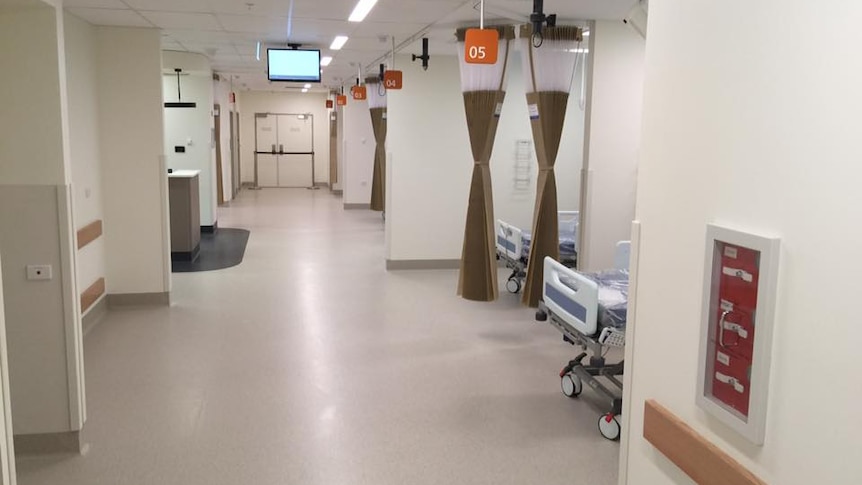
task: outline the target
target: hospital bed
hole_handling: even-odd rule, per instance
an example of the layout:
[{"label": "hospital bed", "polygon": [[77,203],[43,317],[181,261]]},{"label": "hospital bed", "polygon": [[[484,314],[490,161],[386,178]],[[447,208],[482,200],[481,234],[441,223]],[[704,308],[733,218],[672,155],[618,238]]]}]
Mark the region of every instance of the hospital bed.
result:
[{"label": "hospital bed", "polygon": [[[579,273],[548,257],[544,263],[543,297],[536,315],[536,320],[548,322],[562,333],[564,341],[582,348],[583,352],[565,366],[560,373],[562,391],[567,397],[575,398],[581,394],[585,384],[599,393],[608,402],[608,412],[599,417],[598,427],[602,435],[609,440],[619,440],[621,428],[618,418],[622,410],[622,382],[620,378],[624,371],[624,360],[610,364],[605,359],[610,347],[624,348],[629,279],[628,262],[629,242],[622,242],[617,245],[616,268],[596,273]],[[589,364],[583,362],[589,356]]]},{"label": "hospital bed", "polygon": [[[497,220],[496,249],[498,259],[504,262],[506,267],[512,271],[507,282],[507,288],[510,293],[518,293],[521,289],[526,273],[529,258],[531,239],[531,232],[517,227],[501,220]],[[579,211],[559,211],[558,216],[558,225],[560,256],[560,262],[569,267],[575,267],[577,262],[577,234],[579,223]]]}]

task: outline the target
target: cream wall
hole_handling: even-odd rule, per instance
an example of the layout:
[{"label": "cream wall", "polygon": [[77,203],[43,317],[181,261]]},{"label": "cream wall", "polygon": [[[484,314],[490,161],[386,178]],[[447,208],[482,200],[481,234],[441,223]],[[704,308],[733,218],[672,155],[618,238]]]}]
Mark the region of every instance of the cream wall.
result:
[{"label": "cream wall", "polygon": [[[217,205],[215,151],[213,135],[214,121],[213,115],[214,99],[212,72],[209,61],[205,56],[187,52],[163,51],[162,56],[163,75],[162,80],[164,102],[178,101],[177,78],[173,70],[178,67],[184,70],[180,78],[182,101],[198,103],[195,108],[164,108],[164,151],[169,169],[199,170],[200,219],[202,226],[213,226],[217,219]],[[185,153],[175,153],[175,146],[185,146]]]},{"label": "cream wall", "polygon": [[[0,147],[0,227],[15,229],[0,231],[0,254],[3,258],[3,294],[9,354],[14,426],[16,434],[61,433],[80,430],[85,420],[80,322],[70,175],[70,150],[66,90],[66,58],[62,11],[39,4],[38,8],[0,6],[0,44],[16,48],[0,50],[0,64],[16,75],[0,78]],[[26,279],[26,266],[50,265],[51,279],[35,281]]]},{"label": "cream wall", "polygon": [[[70,128],[70,157],[75,221],[79,229],[96,220],[104,220],[102,178],[102,167],[100,155],[98,114],[99,92],[97,74],[97,44],[95,27],[68,13],[64,14],[69,124]],[[79,288],[85,289],[106,274],[105,238],[99,238],[77,252],[77,281]]]},{"label": "cream wall", "polygon": [[[436,56],[428,72],[405,57],[399,58],[398,68],[404,71],[404,90],[389,93],[389,132],[386,146],[390,156],[387,219],[388,260],[458,260],[461,256],[472,165],[472,153],[469,142],[461,87],[458,57],[453,56]],[[537,169],[527,106],[521,54],[513,48],[507,85],[507,93],[500,119],[491,164],[495,217],[525,228],[532,228]],[[578,210],[580,193],[579,179],[583,155],[584,112],[580,108],[580,76],[576,74],[556,167],[559,210]],[[526,184],[515,185],[516,140],[530,141],[530,177]]]},{"label": "cream wall", "polygon": [[330,150],[329,127],[329,112],[325,105],[326,93],[265,92],[251,91],[245,91],[238,94],[241,106],[241,120],[242,178],[244,183],[252,183],[254,179],[255,126],[254,117],[255,113],[283,113],[292,114],[311,113],[314,118],[315,183],[320,184],[329,183],[329,154]]},{"label": "cream wall", "polygon": [[102,156],[105,212],[105,239],[107,246],[107,282],[109,294],[133,294],[166,293],[170,291],[170,260],[167,194],[167,179],[164,151],[160,32],[156,29],[110,27],[97,27],[100,147]]},{"label": "cream wall", "polygon": [[[27,66],[27,75],[4,75],[2,81],[4,88],[0,90],[0,133],[11,140],[18,140],[22,143],[0,143],[0,184],[52,184],[59,185],[67,183],[67,175],[64,170],[63,126],[61,96],[61,81],[58,70],[61,60],[58,50],[59,41],[55,8],[46,6],[38,7],[0,7],[0,47],[0,66]],[[35,161],[59,161],[59,163],[32,163]],[[39,93],[39,95],[26,96],[21,93]],[[35,112],[41,113],[38,117],[28,115]],[[41,35],[31,35],[34,30]]]},{"label": "cream wall", "polygon": [[[685,485],[693,483],[641,438],[644,400],[654,398],[771,485],[858,484],[862,473],[862,427],[859,346],[862,336],[856,305],[862,261],[854,257],[862,243],[859,221],[862,146],[859,142],[859,114],[862,108],[862,59],[859,55],[861,3],[784,0],[714,2],[706,0],[665,0],[651,2],[646,58],[642,154],[639,168],[637,210],[642,229],[634,342],[627,368],[633,370],[631,429],[626,483],[633,485]],[[748,443],[695,406],[702,279],[706,224],[713,222],[782,239],[765,445],[759,448]],[[803,42],[792,42],[813,28]]]},{"label": "cream wall", "polygon": [[582,250],[579,256],[579,268],[592,271],[613,267],[615,246],[618,241],[630,239],[631,225],[634,218],[637,183],[637,169],[642,115],[645,40],[634,29],[618,21],[597,21],[592,24],[590,40],[591,81],[588,89],[586,147],[589,169],[586,196],[587,211],[583,226]]},{"label": "cream wall", "polygon": [[369,106],[365,101],[354,101],[350,99],[348,105],[341,110],[343,117],[343,138],[345,145],[343,152],[343,165],[342,176],[343,200],[345,204],[370,204],[371,196],[371,189],[376,142],[371,121]]},{"label": "cream wall", "polygon": [[[231,160],[230,131],[230,116],[236,107],[230,102],[231,84],[222,76],[219,81],[213,80],[214,102],[220,106],[220,134],[222,170],[223,176],[223,198],[227,202],[232,200],[232,185],[233,177]],[[217,177],[216,179],[216,191],[218,190]]]}]

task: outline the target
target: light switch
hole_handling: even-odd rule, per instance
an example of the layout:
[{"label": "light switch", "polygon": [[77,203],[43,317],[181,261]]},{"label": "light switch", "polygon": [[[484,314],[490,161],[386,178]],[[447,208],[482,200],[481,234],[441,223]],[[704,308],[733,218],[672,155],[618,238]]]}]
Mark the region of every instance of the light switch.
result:
[{"label": "light switch", "polygon": [[27,273],[27,280],[52,280],[52,265],[29,265],[26,267]]}]

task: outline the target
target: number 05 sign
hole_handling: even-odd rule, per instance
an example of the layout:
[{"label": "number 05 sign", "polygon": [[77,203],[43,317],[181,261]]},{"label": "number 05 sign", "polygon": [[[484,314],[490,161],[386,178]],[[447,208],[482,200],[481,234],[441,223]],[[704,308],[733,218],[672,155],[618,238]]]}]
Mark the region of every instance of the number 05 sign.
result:
[{"label": "number 05 sign", "polygon": [[465,35],[465,59],[467,63],[476,64],[497,64],[499,45],[499,32],[495,29],[468,29]]}]

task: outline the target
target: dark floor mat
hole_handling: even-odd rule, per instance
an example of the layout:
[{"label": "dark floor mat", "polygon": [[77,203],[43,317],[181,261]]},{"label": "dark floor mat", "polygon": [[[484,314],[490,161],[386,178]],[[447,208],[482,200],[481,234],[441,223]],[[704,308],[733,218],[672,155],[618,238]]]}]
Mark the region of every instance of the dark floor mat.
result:
[{"label": "dark floor mat", "polygon": [[238,265],[242,262],[250,234],[249,230],[229,228],[219,228],[214,234],[204,233],[201,238],[199,255],[195,262],[177,261],[172,261],[172,271],[177,273],[210,271],[228,268]]}]

